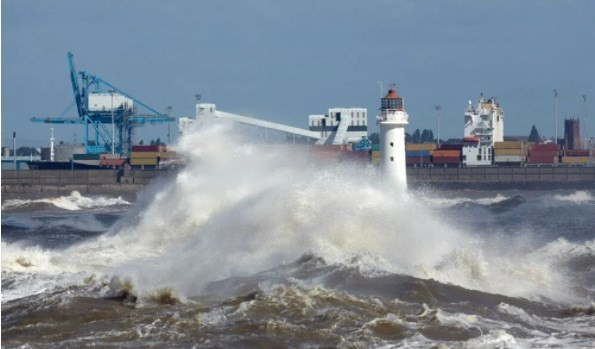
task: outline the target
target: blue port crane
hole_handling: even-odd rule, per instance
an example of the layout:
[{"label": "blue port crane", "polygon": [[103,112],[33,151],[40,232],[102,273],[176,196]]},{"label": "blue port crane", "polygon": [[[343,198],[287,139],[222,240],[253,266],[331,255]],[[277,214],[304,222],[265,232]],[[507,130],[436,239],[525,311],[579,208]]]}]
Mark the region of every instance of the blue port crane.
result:
[{"label": "blue port crane", "polygon": [[[78,118],[63,118],[69,109],[65,110],[59,117],[31,118],[32,122],[41,123],[64,124],[84,124],[84,142],[85,152],[89,154],[105,153],[113,151],[124,156],[129,155],[132,144],[132,137],[134,128],[147,124],[154,124],[171,122],[176,120],[166,114],[161,113],[97,76],[86,71],[77,72],[74,63],[74,55],[69,51],[67,55],[74,98],[74,104],[77,108]],[[89,139],[89,130],[94,131],[94,142]],[[139,113],[139,106],[147,112]]]}]

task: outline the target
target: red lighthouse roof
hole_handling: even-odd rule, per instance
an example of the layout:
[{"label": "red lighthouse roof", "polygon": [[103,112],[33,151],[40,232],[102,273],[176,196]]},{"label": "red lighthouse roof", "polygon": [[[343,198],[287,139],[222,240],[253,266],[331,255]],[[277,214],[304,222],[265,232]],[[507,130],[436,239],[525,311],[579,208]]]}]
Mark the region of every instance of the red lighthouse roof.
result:
[{"label": "red lighthouse roof", "polygon": [[397,93],[395,89],[394,88],[390,88],[392,89],[389,89],[387,95],[384,97],[382,98],[387,99],[397,99],[401,98]]}]

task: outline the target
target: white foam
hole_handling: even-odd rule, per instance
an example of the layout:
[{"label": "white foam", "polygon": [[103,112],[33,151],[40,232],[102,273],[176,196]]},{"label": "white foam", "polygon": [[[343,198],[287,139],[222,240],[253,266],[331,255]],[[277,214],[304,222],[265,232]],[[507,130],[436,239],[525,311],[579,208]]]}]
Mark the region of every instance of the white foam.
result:
[{"label": "white foam", "polygon": [[431,207],[440,208],[446,208],[465,203],[474,203],[484,205],[489,205],[494,204],[500,202],[509,198],[498,193],[496,196],[492,197],[477,198],[475,199],[463,197],[457,197],[451,198],[436,196],[432,193],[422,193],[419,199]]},{"label": "white foam", "polygon": [[571,202],[577,204],[591,203],[595,202],[595,199],[591,193],[587,191],[577,191],[573,193],[566,195],[554,195],[554,199],[560,201],[567,202]]},{"label": "white foam", "polygon": [[14,199],[6,200],[2,205],[2,210],[15,208],[38,203],[42,203],[51,204],[59,208],[66,210],[73,211],[92,208],[105,207],[120,205],[130,205],[130,203],[120,197],[112,198],[102,196],[92,197],[88,197],[81,195],[78,191],[74,191],[68,196],[63,196],[55,198],[46,198],[25,200],[19,199]]}]

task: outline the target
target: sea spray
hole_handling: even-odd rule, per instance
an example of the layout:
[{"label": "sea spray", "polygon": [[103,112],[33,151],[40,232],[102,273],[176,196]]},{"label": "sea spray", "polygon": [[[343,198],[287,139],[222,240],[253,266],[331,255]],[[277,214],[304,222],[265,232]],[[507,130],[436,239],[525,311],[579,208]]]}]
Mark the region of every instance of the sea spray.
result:
[{"label": "sea spray", "polygon": [[[182,137],[176,148],[188,158],[188,163],[175,177],[153,183],[126,216],[107,233],[58,253],[53,251],[47,261],[54,269],[103,274],[127,280],[131,292],[141,296],[154,294],[160,290],[173,290],[179,299],[200,294],[209,283],[227,278],[249,275],[290,263],[306,253],[318,256],[328,264],[354,266],[371,276],[386,273],[396,273],[437,280],[479,290],[514,295],[563,295],[569,285],[548,258],[518,250],[507,241],[492,239],[487,242],[484,237],[462,231],[428,208],[423,200],[416,200],[420,193],[398,191],[388,185],[374,168],[341,164],[314,164],[307,152],[293,151],[291,147],[278,147],[247,142],[226,123],[215,122]],[[48,268],[32,265],[26,269],[42,273]],[[20,257],[19,251],[12,251],[8,257],[14,260]],[[506,249],[508,253],[500,255],[493,252]]]}]

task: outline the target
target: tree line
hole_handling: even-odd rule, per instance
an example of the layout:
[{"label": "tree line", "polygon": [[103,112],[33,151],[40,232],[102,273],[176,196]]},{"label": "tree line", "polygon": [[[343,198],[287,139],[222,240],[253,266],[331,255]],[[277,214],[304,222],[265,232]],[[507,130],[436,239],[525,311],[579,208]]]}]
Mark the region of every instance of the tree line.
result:
[{"label": "tree line", "polygon": [[[420,144],[421,143],[435,143],[436,141],[432,129],[423,129],[421,132],[418,128],[412,134],[405,132],[405,142],[408,143]],[[530,132],[528,139],[529,142],[539,143],[541,141],[541,137],[535,125],[533,125]],[[441,140],[441,143],[452,144],[463,144],[463,138],[450,138],[446,140]],[[369,135],[370,141],[374,144],[380,144],[380,136],[378,132],[374,132]]]}]

